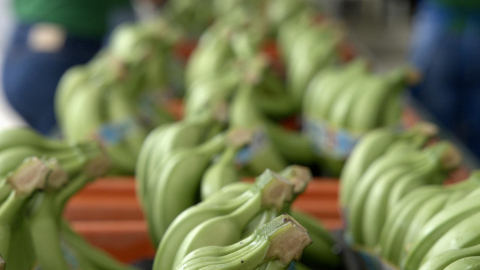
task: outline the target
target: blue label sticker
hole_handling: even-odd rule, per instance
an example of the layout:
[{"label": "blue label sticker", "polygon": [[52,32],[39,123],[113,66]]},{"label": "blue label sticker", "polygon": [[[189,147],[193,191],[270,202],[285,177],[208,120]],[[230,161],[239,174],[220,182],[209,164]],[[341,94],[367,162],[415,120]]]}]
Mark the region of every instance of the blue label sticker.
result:
[{"label": "blue label sticker", "polygon": [[265,129],[260,127],[256,127],[252,133],[252,137],[251,141],[240,150],[238,152],[235,159],[235,165],[240,168],[244,167],[247,164],[257,155],[261,153],[271,145],[270,139]]},{"label": "blue label sticker", "polygon": [[304,133],[311,141],[314,152],[319,156],[344,160],[348,157],[356,144],[359,140],[362,134],[353,134],[346,129],[334,128],[326,122],[321,120],[305,118],[303,123],[304,129]]}]

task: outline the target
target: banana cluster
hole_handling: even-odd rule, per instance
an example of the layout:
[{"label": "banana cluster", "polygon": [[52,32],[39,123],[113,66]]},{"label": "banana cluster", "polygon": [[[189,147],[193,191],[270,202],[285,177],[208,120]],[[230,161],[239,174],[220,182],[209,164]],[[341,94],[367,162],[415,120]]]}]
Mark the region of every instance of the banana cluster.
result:
[{"label": "banana cluster", "polygon": [[[255,232],[275,220],[283,220],[276,217],[283,213],[289,211],[289,207],[297,195],[303,192],[312,177],[307,168],[297,166],[292,166],[277,174],[268,169],[259,176],[253,184],[238,182],[227,185],[200,203],[190,207],[177,216],[165,232],[159,244],[155,258],[154,269],[182,269],[187,266],[189,261],[198,256],[205,256],[204,252],[218,251],[210,254],[218,256],[227,255],[230,250],[228,246],[240,241],[242,246],[247,246],[247,241],[256,239]],[[331,236],[318,222],[307,215],[293,211],[291,215],[301,220],[300,224],[305,225],[309,232],[310,236],[316,243],[311,249],[302,256],[302,260],[313,265],[324,265],[336,267],[341,264],[338,254],[333,254],[332,247],[334,242]],[[263,259],[264,254],[256,250],[249,250],[253,256],[262,256],[257,259]],[[283,269],[289,265],[291,260],[282,264]],[[219,251],[225,249],[226,254]],[[197,267],[195,264],[190,267]]]},{"label": "banana cluster", "polygon": [[291,262],[299,260],[305,247],[312,243],[306,229],[287,214],[283,214],[255,230],[250,236],[237,243],[227,246],[208,246],[197,249],[189,254],[184,258],[176,269],[180,270],[208,269],[208,267],[219,269],[239,269],[254,270],[273,269],[284,270],[288,268]]},{"label": "banana cluster", "polygon": [[68,140],[82,141],[93,138],[100,142],[105,149],[115,172],[120,173],[133,174],[139,150],[145,138],[150,130],[162,124],[173,120],[172,116],[164,109],[165,99],[170,90],[169,60],[172,44],[177,38],[175,29],[166,27],[162,20],[139,24],[123,25],[113,32],[108,48],[98,54],[95,58],[85,65],[71,68],[63,76],[59,84],[55,99],[55,110],[63,134]]},{"label": "banana cluster", "polygon": [[443,185],[450,172],[460,164],[461,158],[459,153],[450,143],[441,141],[431,144],[426,142],[437,132],[435,127],[425,123],[421,123],[404,132],[396,133],[387,128],[377,129],[367,134],[354,149],[342,172],[341,181],[341,195],[340,202],[346,222],[346,238],[352,245],[378,255],[385,261],[403,270],[475,269],[480,264],[476,257],[480,255],[478,247],[480,236],[477,225],[480,220],[480,207],[478,201],[480,190],[479,172],[474,172],[468,180],[449,185]]},{"label": "banana cluster", "polygon": [[[418,269],[427,261],[448,250],[465,248],[480,244],[476,239],[477,229],[473,229],[476,219],[479,215],[478,204],[473,202],[478,198],[480,187],[478,171],[468,179],[457,184],[445,186],[428,186],[418,188],[411,192],[395,206],[387,217],[387,222],[389,229],[383,231],[380,244],[382,256],[405,269]],[[428,268],[424,269],[444,269],[442,268]]]},{"label": "banana cluster", "polygon": [[90,177],[96,177],[104,174],[109,167],[109,163],[98,143],[92,140],[79,143],[74,142],[70,143],[65,141],[50,139],[46,138],[29,128],[15,128],[0,132],[0,176],[4,176],[9,172],[15,169],[24,160],[30,157],[47,158],[54,158],[64,172],[71,178],[81,175],[86,175]]},{"label": "banana cluster", "polygon": [[333,174],[338,174],[341,170],[344,163],[359,140],[367,132],[380,127],[389,127],[394,129],[399,127],[402,113],[402,95],[407,83],[412,83],[415,75],[408,69],[401,68],[385,75],[379,75],[369,72],[367,62],[363,59],[359,59],[343,67],[329,68],[320,72],[311,80],[303,102],[304,131],[311,139],[317,153],[322,157],[321,162],[333,170]]},{"label": "banana cluster", "polygon": [[[38,158],[38,154],[30,153],[29,157],[24,159],[16,165],[1,163],[14,167],[3,174],[0,186],[0,251],[8,269],[32,269],[36,268],[65,270],[70,269],[112,269],[125,270],[130,269],[118,263],[103,252],[91,246],[81,237],[71,230],[66,221],[62,220],[63,210],[68,199],[96,177],[107,172],[107,167],[96,159],[90,159],[87,165],[68,172],[63,169],[67,165],[52,158],[54,151],[65,150],[66,146],[59,142],[46,140],[43,142],[38,140],[38,135],[28,130],[18,134],[18,139],[32,139],[30,144],[56,149]],[[93,149],[89,149],[89,154],[93,154]],[[7,170],[7,167],[1,168]]]}]

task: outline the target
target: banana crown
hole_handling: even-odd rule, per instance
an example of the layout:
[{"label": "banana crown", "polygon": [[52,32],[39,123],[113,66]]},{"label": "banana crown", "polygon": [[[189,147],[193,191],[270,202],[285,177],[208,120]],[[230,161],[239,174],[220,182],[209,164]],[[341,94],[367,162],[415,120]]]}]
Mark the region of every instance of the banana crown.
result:
[{"label": "banana crown", "polygon": [[294,185],[286,179],[280,175],[268,169],[264,173],[259,176],[258,177],[256,182],[252,189],[256,189],[261,190],[262,194],[262,206],[267,207],[273,207],[279,211],[283,208],[285,203],[293,201],[294,197]]},{"label": "banana crown", "polygon": [[64,185],[68,179],[67,175],[59,166],[57,161],[53,159],[46,160],[35,157],[31,157],[24,160],[15,171],[11,172],[7,177],[7,180],[10,184],[17,192],[18,194],[25,195],[29,195],[34,191],[49,188],[57,189]]},{"label": "banana crown", "polygon": [[295,195],[299,195],[299,194],[303,193],[311,179],[312,179],[312,175],[310,170],[308,167],[297,165],[290,165],[282,171],[279,174],[285,178],[294,185],[294,191]]},{"label": "banana crown", "polygon": [[[285,269],[289,266],[291,262],[299,260],[305,247],[312,243],[307,230],[287,214],[283,214],[258,229],[249,237],[233,245],[224,247],[206,247],[198,249],[190,253],[176,269],[201,269],[195,266],[205,267],[210,266],[219,269],[237,269],[235,268],[221,268],[228,263],[236,263],[242,266],[242,269],[256,269],[265,263],[278,261]],[[223,254],[216,256],[212,253],[212,249],[218,254]]]}]

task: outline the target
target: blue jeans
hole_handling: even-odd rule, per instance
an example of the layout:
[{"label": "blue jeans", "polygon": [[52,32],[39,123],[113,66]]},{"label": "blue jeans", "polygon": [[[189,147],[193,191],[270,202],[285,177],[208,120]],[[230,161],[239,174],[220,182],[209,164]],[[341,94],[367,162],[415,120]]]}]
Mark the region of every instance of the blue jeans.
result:
[{"label": "blue jeans", "polygon": [[3,68],[3,87],[7,100],[32,128],[45,135],[50,135],[56,124],[54,109],[54,99],[56,87],[61,77],[66,70],[75,65],[84,64],[90,60],[97,52],[101,47],[101,40],[91,40],[73,37],[68,36],[63,47],[59,50],[55,52],[40,52],[32,50],[28,45],[27,41],[32,25],[21,24],[16,26],[14,33],[9,46],[6,51],[5,60]]},{"label": "blue jeans", "polygon": [[100,49],[108,39],[112,29],[121,23],[135,20],[135,13],[130,5],[122,5],[109,12],[108,23],[109,32],[103,38],[98,40],[71,36],[67,36],[64,46],[56,52],[40,52],[32,50],[26,42],[33,25],[27,24],[18,24],[15,29],[9,46],[6,52],[2,75],[3,87],[7,100],[32,128],[45,135],[54,135],[56,127],[56,122],[54,110],[54,98],[57,85],[61,77],[66,70],[73,66],[87,63]]},{"label": "blue jeans", "polygon": [[439,120],[441,125],[452,131],[470,147],[480,157],[480,142],[477,138],[480,133],[480,11],[464,11],[456,10],[428,1],[426,1],[420,5],[418,14],[415,23],[413,41],[412,62],[424,73],[424,79],[422,83],[412,89],[412,95],[418,100]]}]

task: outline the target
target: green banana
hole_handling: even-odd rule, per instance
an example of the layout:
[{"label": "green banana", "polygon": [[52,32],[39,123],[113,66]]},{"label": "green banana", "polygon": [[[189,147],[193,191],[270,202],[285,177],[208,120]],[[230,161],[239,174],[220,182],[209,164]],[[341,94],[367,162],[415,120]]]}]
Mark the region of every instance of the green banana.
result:
[{"label": "green banana", "polygon": [[229,146],[231,147],[227,147],[220,157],[218,161],[210,166],[205,172],[202,178],[201,183],[201,196],[202,200],[204,200],[214,193],[230,183],[237,182],[240,180],[238,171],[235,166],[235,158],[238,151],[238,147]]},{"label": "green banana", "polygon": [[420,153],[412,153],[408,155],[404,153],[397,153],[393,152],[383,158],[378,160],[373,163],[361,178],[348,206],[348,233],[351,234],[352,239],[355,243],[362,244],[364,243],[362,232],[362,219],[364,212],[364,204],[369,192],[371,188],[380,176],[384,175],[390,171],[398,171],[389,177],[397,177],[402,174],[407,172],[413,168],[418,161],[425,159],[425,156]]},{"label": "green banana", "polygon": [[32,241],[29,230],[30,224],[27,217],[23,211],[18,217],[16,221],[12,224],[12,228],[10,240],[9,250],[8,257],[9,255],[8,263],[9,269],[33,269],[36,262],[36,258],[34,250],[33,251]]},{"label": "green banana", "polygon": [[[391,179],[383,182],[384,178],[379,178],[371,189],[365,203],[363,222],[363,235],[366,247],[373,247],[377,245],[388,211],[388,203],[391,190],[396,181],[406,181],[403,179],[410,179],[407,181],[418,181],[427,184],[441,184],[447,177],[448,172],[455,168],[460,164],[443,164],[444,161],[450,159],[449,155],[453,154],[457,155],[459,153],[455,150],[452,150],[453,146],[447,143],[440,143],[428,149],[429,156],[419,169],[410,171],[398,178],[389,178]],[[432,181],[432,176],[442,171],[446,176],[438,179],[434,176]]]},{"label": "green banana", "polygon": [[[254,175],[258,175],[268,168],[274,171],[279,171],[283,169],[287,166],[287,162],[283,158],[279,152],[271,142],[268,133],[264,132],[265,126],[265,122],[263,116],[252,103],[253,97],[253,92],[254,88],[251,86],[243,86],[235,96],[230,109],[230,121],[231,127],[249,130],[253,130],[254,134],[254,140],[250,146],[246,154],[249,155],[246,167],[249,172]],[[258,145],[254,144],[256,141]]]},{"label": "green banana", "polygon": [[88,66],[83,65],[79,65],[70,68],[63,74],[58,84],[54,100],[55,110],[55,114],[58,119],[59,124],[65,122],[64,116],[66,111],[68,107],[67,103],[68,104],[72,96],[77,90],[79,86],[89,80],[90,74]]},{"label": "green banana", "polygon": [[328,28],[324,26],[322,26],[315,28],[308,28],[300,33],[297,41],[293,44],[289,58],[287,68],[287,77],[288,89],[296,105],[299,107],[303,99],[305,90],[313,76],[320,70],[336,61],[336,56],[333,52],[338,42],[338,38],[333,36],[333,28]]},{"label": "green banana", "polygon": [[300,132],[290,131],[280,126],[269,121],[265,121],[265,127],[270,138],[274,146],[277,148],[279,152],[288,162],[292,164],[311,165],[315,159],[315,155],[312,148],[310,141],[307,136]]},{"label": "green banana", "polygon": [[[241,185],[238,183],[228,185],[199,204],[191,207],[180,214],[170,225],[161,241],[155,258],[154,269],[171,269],[173,265],[173,260],[183,240],[195,227],[208,220],[216,217],[226,215],[233,212],[253,197],[264,192],[268,192],[268,188],[272,186],[278,186],[284,182],[278,182],[271,172],[267,171],[256,179],[255,184]],[[233,195],[232,191],[239,192]],[[235,186],[235,189],[229,188]]]},{"label": "green banana", "polygon": [[163,125],[156,128],[150,132],[144,141],[140,150],[135,168],[135,177],[136,191],[138,195],[139,201],[143,205],[143,199],[145,195],[146,191],[146,178],[149,172],[147,162],[152,156],[154,147],[157,142],[157,136],[165,129],[167,125]]},{"label": "green banana", "polygon": [[403,224],[410,224],[410,222],[415,216],[419,208],[425,204],[431,197],[444,192],[440,186],[425,186],[413,191],[404,197],[392,210],[388,215],[382,233],[380,240],[381,254],[383,258],[393,263],[395,263],[399,261],[402,250],[401,244],[404,240],[405,232],[409,228]]},{"label": "green banana", "polygon": [[[446,251],[432,258],[423,264],[418,270],[443,270],[450,265],[455,262],[464,258],[472,257],[480,255],[480,245],[470,247],[461,249],[455,249]],[[467,267],[462,269],[468,269]]]},{"label": "green banana", "polygon": [[253,234],[255,230],[266,224],[278,216],[278,213],[276,209],[266,209],[258,214],[250,220],[243,230],[240,239],[244,239]]},{"label": "green banana", "polygon": [[[60,243],[59,225],[56,219],[56,214],[54,200],[55,192],[48,190],[36,195],[34,199],[34,204],[29,215],[30,221],[30,232],[32,239],[32,243],[35,251],[35,255],[38,260],[40,266],[44,269],[53,269],[66,270],[68,269],[68,265],[63,255]],[[49,249],[45,248],[45,243],[49,243]]]},{"label": "green banana", "polygon": [[153,223],[150,224],[155,231],[155,242],[158,243],[171,222],[184,210],[190,206],[195,204],[197,194],[202,176],[208,165],[212,156],[223,150],[226,145],[226,134],[220,134],[209,141],[193,149],[182,149],[176,152],[166,161],[162,171],[158,176],[154,192],[155,196],[150,197],[151,202],[152,218]]},{"label": "green banana", "polygon": [[32,129],[22,127],[24,128],[14,128],[5,130],[0,133],[0,151],[19,146],[27,146],[39,149],[40,150],[47,150],[51,151],[56,150],[64,150],[69,148],[72,146],[68,143],[63,141],[58,140],[54,140],[44,137]]},{"label": "green banana", "polygon": [[[122,92],[122,88],[113,86],[115,87],[110,88],[107,94],[107,110],[108,124],[116,128],[119,132],[120,139],[117,142],[113,143],[113,147],[107,147],[107,152],[116,168],[132,174],[134,173],[139,151],[148,133],[144,126],[138,122],[136,110],[128,99],[126,95]],[[118,159],[118,155],[122,155],[122,159]],[[112,149],[116,149],[115,153]]]},{"label": "green banana", "polygon": [[470,216],[480,211],[480,204],[473,195],[477,195],[477,189],[471,193],[470,193],[468,197],[449,206],[444,209],[427,222],[418,234],[416,241],[412,244],[412,248],[408,250],[404,261],[403,262],[403,266],[405,270],[415,269],[419,268],[421,263],[425,256],[438,239],[456,225]]},{"label": "green banana", "polygon": [[[278,217],[269,223],[255,231],[253,235],[248,238],[230,246],[224,247],[206,247],[198,249],[188,255],[176,269],[194,270],[195,269],[242,269],[248,270],[263,269],[279,269],[286,270],[292,261],[298,261],[304,248],[311,244],[311,240],[306,230],[292,218],[285,214]],[[203,253],[207,252],[212,248],[224,255],[204,256]],[[266,268],[262,268],[263,264],[267,264]],[[244,245],[244,241],[251,244]]]},{"label": "green banana", "polygon": [[464,270],[462,269],[476,270],[480,269],[480,256],[474,256],[470,257],[467,257],[456,261],[445,268],[445,270]]},{"label": "green banana", "polygon": [[74,141],[82,141],[94,135],[97,130],[103,123],[105,119],[105,88],[103,84],[95,85],[91,82],[90,83],[82,85],[72,95],[67,105],[69,109],[65,111],[65,115],[62,117],[64,121],[61,125],[63,135],[68,139]]},{"label": "green banana", "polygon": [[[196,80],[200,78],[210,77],[215,75],[228,66],[229,61],[231,61],[233,57],[233,52],[229,42],[226,33],[215,33],[206,31],[202,36],[195,50],[190,57],[186,67],[185,73],[186,85],[191,85]],[[227,29],[221,32],[226,32]]]},{"label": "green banana", "polygon": [[241,182],[236,182],[227,185],[205,199],[204,202],[215,203],[224,201],[228,199],[233,198],[245,192],[251,187],[251,183]]},{"label": "green banana", "polygon": [[211,201],[207,200],[197,205],[191,207],[182,212],[172,223],[167,230],[164,235],[157,250],[154,263],[154,269],[172,269],[175,256],[185,236],[198,225],[207,220],[218,216],[230,213],[236,209],[246,201],[254,194],[255,190],[250,187],[247,191],[243,192],[237,196],[233,197],[224,198],[218,201]]},{"label": "green banana", "polygon": [[185,101],[185,118],[197,117],[201,114],[209,114],[212,118],[221,112],[219,110],[227,105],[238,88],[240,82],[238,73],[230,72],[223,76],[202,78],[197,80],[189,87]]},{"label": "green banana", "polygon": [[374,161],[385,153],[386,149],[396,138],[395,133],[390,129],[386,128],[382,128],[373,131],[365,135],[353,150],[342,171],[340,178],[340,203],[342,207],[347,206],[354,191],[361,177],[364,173]]},{"label": "green banana", "polygon": [[463,248],[469,247],[480,244],[480,235],[478,232],[478,227],[477,225],[480,218],[480,213],[477,213],[460,222],[438,239],[438,240],[432,247],[424,258],[422,264],[429,259],[447,250]]},{"label": "green banana", "polygon": [[350,118],[351,130],[354,132],[365,132],[380,126],[381,123],[380,118],[387,99],[392,95],[396,95],[404,89],[406,75],[408,71],[403,69],[395,71],[383,78],[375,76],[369,77],[364,84],[365,90],[357,99],[351,111]]},{"label": "green banana", "polygon": [[[446,193],[442,194],[439,194],[433,197],[417,210],[417,212],[408,224],[406,224],[407,228],[406,231],[405,236],[401,245],[401,250],[405,250],[405,248],[412,243],[413,239],[415,239],[418,232],[425,224],[429,220],[436,214],[441,211],[444,207],[448,205],[447,202],[451,194]],[[397,265],[401,262],[397,261]]]},{"label": "green banana", "polygon": [[[240,240],[241,234],[247,223],[263,209],[266,207],[274,208],[279,212],[284,206],[285,202],[290,202],[294,198],[293,185],[279,175],[267,170],[261,177],[265,186],[264,191],[267,193],[257,193],[237,209],[228,215],[216,217],[208,220],[195,227],[185,238],[179,248],[175,256],[174,265],[178,265],[188,253],[198,248],[206,246],[226,246]],[[216,236],[215,238],[210,237],[213,231]]]}]

